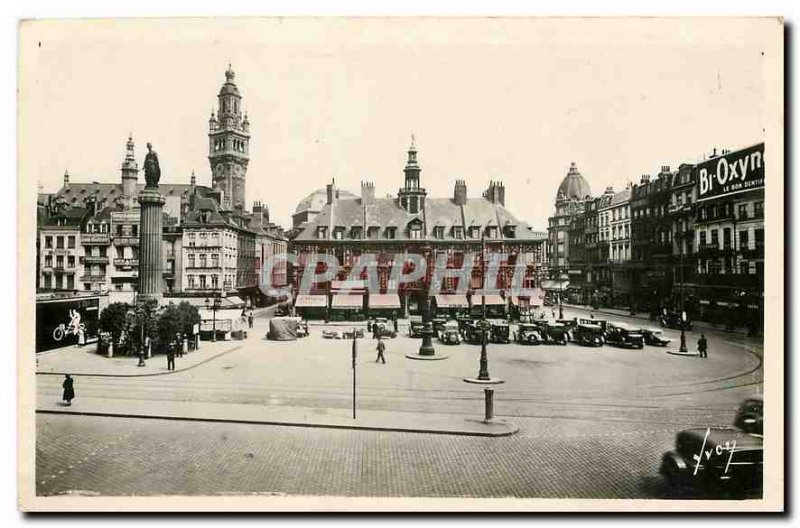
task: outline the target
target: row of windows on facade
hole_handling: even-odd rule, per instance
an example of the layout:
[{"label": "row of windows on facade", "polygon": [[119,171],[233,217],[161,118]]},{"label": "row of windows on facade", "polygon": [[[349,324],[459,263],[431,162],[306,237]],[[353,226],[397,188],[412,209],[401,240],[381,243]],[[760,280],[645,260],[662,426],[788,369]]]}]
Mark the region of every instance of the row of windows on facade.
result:
[{"label": "row of windows on facade", "polygon": [[[701,220],[710,220],[718,218],[727,218],[731,216],[733,212],[733,204],[729,203],[725,203],[704,207],[698,208],[698,218]],[[763,218],[764,212],[764,201],[752,202],[752,217],[750,214],[750,208],[748,203],[738,204],[736,220],[741,220],[756,219]]]},{"label": "row of windows on facade", "polygon": [[[188,289],[209,289],[209,285],[211,289],[218,289],[220,286],[220,278],[223,276],[217,275],[187,275],[187,281]],[[227,274],[229,275],[224,275],[224,279],[223,284],[226,289],[230,289],[232,286],[233,275]]]},{"label": "row of windows on facade", "polygon": [[720,275],[724,274],[729,275],[733,274],[748,275],[756,275],[763,278],[764,272],[764,265],[763,261],[757,261],[728,258],[721,259],[701,260],[697,262],[696,273],[703,275]]},{"label": "row of windows on facade", "polygon": [[[126,224],[118,223],[114,225],[113,232],[118,236],[138,236],[138,224]],[[112,233],[111,225],[103,221],[98,223],[92,222],[87,223],[83,231],[88,234],[99,233]]]},{"label": "row of windows on facade", "polygon": [[[408,228],[409,239],[421,239],[423,232],[421,226],[415,225]],[[359,226],[354,226],[350,228],[350,239],[361,239],[363,236],[363,229]],[[367,239],[378,239],[380,234],[380,227],[376,226],[370,226],[367,230]],[[468,238],[475,239],[479,239],[481,234],[481,227],[467,227]],[[464,228],[460,226],[452,226],[451,231],[452,237],[458,239],[464,239]],[[435,226],[433,230],[433,237],[436,239],[445,239],[445,226]],[[343,240],[345,237],[346,228],[342,227],[335,227],[333,231],[333,238],[337,240]],[[386,227],[384,230],[384,239],[396,239],[397,227]],[[498,238],[498,227],[490,226],[484,229],[486,238]],[[327,238],[328,228],[325,226],[317,226],[317,238],[323,239]],[[504,235],[510,238],[514,237],[515,231],[514,226],[507,226],[504,230]]]},{"label": "row of windows on facade", "polygon": [[[138,260],[138,249],[132,246],[130,256],[126,256],[124,247],[116,247],[116,259],[129,259]],[[98,257],[103,258],[107,257],[107,249],[104,247],[94,247],[92,252],[84,256],[87,257]],[[48,268],[52,267],[53,257],[52,255],[46,254],[44,257],[44,267]],[[55,257],[56,267],[64,267],[64,255],[56,255]],[[71,268],[75,267],[75,257],[71,255],[67,255],[67,267]]]},{"label": "row of windows on facade", "polygon": [[[719,234],[720,230],[715,228],[699,232],[698,241],[698,249],[726,249],[735,250],[731,242],[732,229],[728,227],[722,229],[722,242],[720,245]],[[761,249],[764,245],[764,228],[757,228],[753,230],[753,239],[750,238],[750,229],[739,230],[738,235],[739,245],[738,250],[751,249]],[[754,244],[750,244],[752,239]]]}]

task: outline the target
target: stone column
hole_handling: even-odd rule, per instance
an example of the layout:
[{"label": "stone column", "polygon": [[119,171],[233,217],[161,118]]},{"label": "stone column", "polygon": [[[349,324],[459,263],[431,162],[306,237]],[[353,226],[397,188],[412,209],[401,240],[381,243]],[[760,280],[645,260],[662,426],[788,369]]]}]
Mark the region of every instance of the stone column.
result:
[{"label": "stone column", "polygon": [[140,204],[140,236],[139,259],[139,295],[142,300],[155,299],[160,303],[164,289],[163,284],[162,263],[162,213],[165,202],[165,197],[159,194],[157,188],[146,187],[139,195],[138,200]]}]

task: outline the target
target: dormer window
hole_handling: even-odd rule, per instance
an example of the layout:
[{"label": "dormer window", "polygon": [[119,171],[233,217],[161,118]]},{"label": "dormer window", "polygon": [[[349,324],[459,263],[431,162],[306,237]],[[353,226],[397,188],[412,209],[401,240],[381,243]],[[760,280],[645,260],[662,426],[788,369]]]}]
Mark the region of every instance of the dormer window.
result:
[{"label": "dormer window", "polygon": [[442,226],[436,226],[434,229],[434,237],[437,239],[443,239],[444,237],[444,227]]},{"label": "dormer window", "polygon": [[345,228],[340,226],[339,226],[334,229],[333,235],[334,233],[334,239],[337,240],[341,240],[344,238],[344,234]]},{"label": "dormer window", "polygon": [[351,238],[354,239],[358,239],[362,238],[363,234],[363,231],[361,226],[352,226],[351,229]]},{"label": "dormer window", "polygon": [[396,237],[396,227],[387,227],[385,230],[385,235],[387,239],[395,239]]},{"label": "dormer window", "polygon": [[464,238],[464,234],[463,227],[461,226],[454,226],[452,229],[452,233],[454,238],[458,239],[462,239]]},{"label": "dormer window", "polygon": [[486,228],[486,234],[487,238],[497,238],[497,227],[492,226]]},{"label": "dormer window", "polygon": [[479,238],[480,227],[476,227],[472,226],[474,227],[470,227],[468,233],[469,237],[474,239]]},{"label": "dormer window", "polygon": [[319,226],[317,229],[317,238],[319,239],[323,239],[327,238],[327,227],[323,226]]},{"label": "dormer window", "polygon": [[504,230],[505,232],[505,236],[509,238],[515,238],[516,234],[516,226],[512,225],[506,225]]},{"label": "dormer window", "polygon": [[368,238],[373,239],[374,239],[378,238],[379,234],[379,229],[381,229],[377,226],[370,226],[367,232]]}]

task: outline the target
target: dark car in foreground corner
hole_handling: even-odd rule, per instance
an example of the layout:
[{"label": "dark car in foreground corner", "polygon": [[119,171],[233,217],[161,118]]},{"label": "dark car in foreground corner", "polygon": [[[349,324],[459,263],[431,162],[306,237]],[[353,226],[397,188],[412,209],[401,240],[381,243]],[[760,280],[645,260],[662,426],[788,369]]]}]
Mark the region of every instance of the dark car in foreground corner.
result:
[{"label": "dark car in foreground corner", "polygon": [[622,347],[635,348],[644,348],[644,340],[642,335],[639,330],[622,324],[617,323],[613,324],[609,323],[606,328],[605,337],[606,343]]},{"label": "dark car in foreground corner", "polygon": [[663,455],[659,472],[664,477],[670,498],[721,498],[732,499],[761,498],[763,491],[763,399],[753,398],[744,401],[740,407],[733,427],[694,428],[681,431],[676,438],[676,449]]},{"label": "dark car in foreground corner", "polygon": [[658,329],[651,329],[646,328],[639,330],[643,337],[645,345],[658,346],[665,346],[671,342],[671,340],[665,338],[663,332]]}]

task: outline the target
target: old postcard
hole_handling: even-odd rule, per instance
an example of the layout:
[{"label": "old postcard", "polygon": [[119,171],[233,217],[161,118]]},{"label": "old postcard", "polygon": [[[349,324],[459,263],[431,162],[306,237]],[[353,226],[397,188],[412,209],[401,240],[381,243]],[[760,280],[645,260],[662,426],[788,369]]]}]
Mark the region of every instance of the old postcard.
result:
[{"label": "old postcard", "polygon": [[783,265],[783,21],[779,18],[219,18],[24,20],[19,25],[18,136],[19,505],[27,511],[263,510],[776,511],[784,508]]}]

